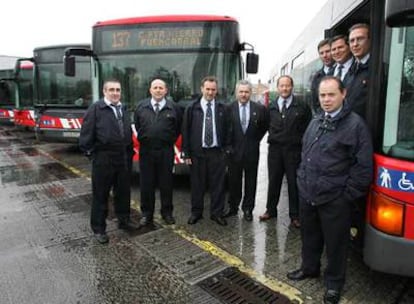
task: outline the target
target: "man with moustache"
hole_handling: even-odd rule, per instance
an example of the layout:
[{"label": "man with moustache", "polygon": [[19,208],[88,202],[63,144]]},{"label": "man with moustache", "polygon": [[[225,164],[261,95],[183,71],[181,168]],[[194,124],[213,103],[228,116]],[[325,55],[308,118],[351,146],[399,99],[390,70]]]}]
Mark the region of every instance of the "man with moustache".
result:
[{"label": "man with moustache", "polygon": [[[236,86],[236,90],[237,100],[230,104],[229,109],[229,114],[231,118],[231,139],[232,153],[229,158],[229,209],[224,217],[235,216],[238,212],[241,201],[244,219],[249,222],[253,220],[252,212],[255,206],[255,202],[257,179],[257,173],[259,158],[260,142],[267,131],[269,120],[267,109],[263,105],[251,101],[252,86],[250,82],[246,80],[240,80]],[[244,196],[242,190],[243,178],[244,174]]]},{"label": "man with moustache", "polygon": [[321,81],[319,87],[319,95],[322,112],[311,121],[304,135],[301,161],[298,171],[297,183],[299,191],[302,246],[302,264],[300,268],[288,273],[287,277],[292,280],[298,281],[319,276],[321,264],[320,260],[325,245],[326,246],[327,264],[324,274],[326,290],[324,297],[324,304],[335,304],[339,303],[341,291],[345,282],[345,277],[351,216],[352,202],[366,195],[372,178],[373,170],[373,149],[369,131],[363,119],[358,115],[352,112],[349,106],[345,103],[346,89],[338,78],[331,76],[326,76]]}]

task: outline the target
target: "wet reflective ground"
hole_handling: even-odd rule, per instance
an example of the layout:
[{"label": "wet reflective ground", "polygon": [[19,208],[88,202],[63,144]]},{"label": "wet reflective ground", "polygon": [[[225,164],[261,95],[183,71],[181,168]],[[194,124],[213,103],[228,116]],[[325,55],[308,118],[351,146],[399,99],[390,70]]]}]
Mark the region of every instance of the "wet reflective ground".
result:
[{"label": "wet reflective ground", "polygon": [[[11,127],[0,126],[0,235],[0,263],[2,267],[0,279],[0,303],[221,303],[198,285],[203,280],[231,266],[237,267],[257,281],[277,291],[282,291],[296,302],[311,303],[320,303],[324,291],[322,278],[293,283],[285,278],[287,271],[297,268],[300,263],[300,236],[298,230],[290,227],[287,206],[287,188],[283,187],[278,218],[265,223],[258,222],[258,216],[264,212],[267,188],[266,145],[263,145],[260,167],[257,203],[254,213],[254,221],[250,223],[243,220],[241,215],[229,219],[228,227],[221,227],[209,219],[209,205],[206,199],[204,219],[192,226],[186,224],[190,210],[190,191],[188,177],[177,177],[175,181],[174,203],[177,225],[166,227],[156,212],[157,223],[155,229],[143,229],[132,235],[119,231],[114,220],[107,221],[110,243],[106,246],[99,245],[92,239],[89,224],[89,203],[91,198],[89,174],[90,164],[75,147],[67,144],[37,143],[31,133],[18,131]],[[341,303],[414,303],[414,290],[413,281],[405,278],[372,272],[363,263],[357,253],[350,251],[347,280]],[[134,176],[132,192],[135,207],[139,209],[139,187],[138,176]],[[138,221],[139,213],[134,211],[134,219]]]}]

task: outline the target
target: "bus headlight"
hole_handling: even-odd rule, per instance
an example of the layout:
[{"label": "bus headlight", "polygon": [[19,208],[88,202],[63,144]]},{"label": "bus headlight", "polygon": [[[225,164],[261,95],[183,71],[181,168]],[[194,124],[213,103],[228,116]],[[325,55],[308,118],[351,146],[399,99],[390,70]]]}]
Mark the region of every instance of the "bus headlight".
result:
[{"label": "bus headlight", "polygon": [[369,213],[370,213],[370,221],[373,227],[385,233],[398,236],[403,236],[404,218],[404,204],[382,194],[373,192],[371,194],[371,201]]}]

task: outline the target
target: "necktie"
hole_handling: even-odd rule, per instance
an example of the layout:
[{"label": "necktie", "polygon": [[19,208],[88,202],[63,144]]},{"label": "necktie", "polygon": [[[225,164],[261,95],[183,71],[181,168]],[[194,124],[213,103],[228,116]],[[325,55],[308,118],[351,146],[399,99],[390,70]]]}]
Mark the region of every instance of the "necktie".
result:
[{"label": "necktie", "polygon": [[159,104],[157,101],[154,106],[155,108],[155,112],[156,118],[158,115],[160,110],[159,105]]},{"label": "necktie", "polygon": [[342,80],[342,70],[344,66],[341,64],[338,66],[338,70],[336,75],[335,76],[340,79]]},{"label": "necktie", "polygon": [[325,75],[331,76],[335,73],[334,72],[335,69],[332,65],[330,68],[329,66],[328,73]]},{"label": "necktie", "polygon": [[210,147],[213,143],[213,127],[212,114],[211,103],[209,102],[207,102],[207,106],[205,122],[205,128],[204,141],[206,146]]},{"label": "necktie", "polygon": [[246,108],[246,104],[242,104],[242,108],[241,123],[242,128],[243,132],[244,133],[245,133],[247,129],[247,125]]},{"label": "necktie", "polygon": [[122,116],[121,109],[121,105],[110,105],[113,106],[116,110],[116,116],[120,132],[122,138],[123,136],[124,138],[124,130]]},{"label": "necktie", "polygon": [[287,100],[283,100],[282,108],[281,110],[282,118],[285,118],[287,110]]}]

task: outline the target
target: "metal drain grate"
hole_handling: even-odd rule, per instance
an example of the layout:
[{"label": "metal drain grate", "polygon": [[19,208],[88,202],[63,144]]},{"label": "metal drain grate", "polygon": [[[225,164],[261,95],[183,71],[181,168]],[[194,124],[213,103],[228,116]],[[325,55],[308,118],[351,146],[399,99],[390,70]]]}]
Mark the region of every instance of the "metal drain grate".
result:
[{"label": "metal drain grate", "polygon": [[288,304],[292,302],[285,296],[268,288],[260,283],[255,281],[232,266],[209,278],[202,281],[197,284],[206,291],[224,303],[233,304],[255,304],[259,303],[268,304]]}]

